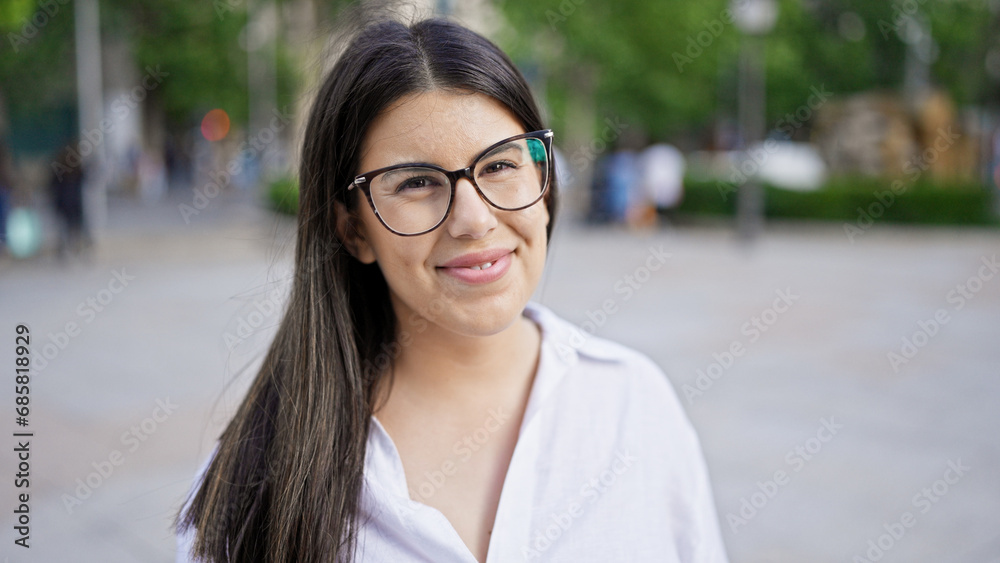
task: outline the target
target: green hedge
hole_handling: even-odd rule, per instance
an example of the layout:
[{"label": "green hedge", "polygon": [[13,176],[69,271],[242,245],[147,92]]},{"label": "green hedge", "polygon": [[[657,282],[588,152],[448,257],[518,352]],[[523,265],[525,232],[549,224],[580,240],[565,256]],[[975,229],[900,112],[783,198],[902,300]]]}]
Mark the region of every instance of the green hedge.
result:
[{"label": "green hedge", "polygon": [[293,215],[297,214],[299,199],[299,193],[297,181],[293,178],[288,177],[275,180],[268,184],[266,194],[267,204],[277,212]]},{"label": "green hedge", "polygon": [[[893,180],[866,177],[852,178],[831,179],[823,189],[810,192],[796,192],[765,185],[765,213],[767,217],[784,218],[798,218],[856,222],[861,216],[866,215],[879,221],[932,224],[999,225],[1000,221],[993,209],[993,198],[989,190],[977,183],[945,183],[922,179],[912,184],[895,184],[897,193],[892,192]],[[682,215],[734,215],[736,207],[736,193],[728,184],[715,181],[689,178],[685,180],[684,199],[677,212]]]},{"label": "green hedge", "polygon": [[[893,181],[884,179],[862,177],[832,179],[823,189],[810,192],[795,192],[764,185],[766,217],[815,219],[856,223],[863,214],[878,221],[931,224],[976,225],[1000,225],[1000,220],[993,210],[993,199],[989,190],[976,183],[944,183],[921,179],[903,189],[897,184],[897,194],[892,192]],[[704,215],[725,216],[735,214],[737,194],[727,184],[709,180],[687,178],[685,182],[684,200],[678,210],[679,215]],[[294,178],[281,178],[270,183],[267,188],[267,199],[270,207],[278,212],[295,215],[298,208],[298,185]]]}]

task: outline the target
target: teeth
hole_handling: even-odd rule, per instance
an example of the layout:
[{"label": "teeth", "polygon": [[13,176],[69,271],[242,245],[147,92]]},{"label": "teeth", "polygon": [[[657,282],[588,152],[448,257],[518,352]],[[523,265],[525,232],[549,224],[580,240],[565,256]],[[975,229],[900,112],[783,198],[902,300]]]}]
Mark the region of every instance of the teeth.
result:
[{"label": "teeth", "polygon": [[487,262],[487,263],[480,265],[470,267],[470,269],[475,270],[484,270],[490,268],[493,264],[493,262]]}]

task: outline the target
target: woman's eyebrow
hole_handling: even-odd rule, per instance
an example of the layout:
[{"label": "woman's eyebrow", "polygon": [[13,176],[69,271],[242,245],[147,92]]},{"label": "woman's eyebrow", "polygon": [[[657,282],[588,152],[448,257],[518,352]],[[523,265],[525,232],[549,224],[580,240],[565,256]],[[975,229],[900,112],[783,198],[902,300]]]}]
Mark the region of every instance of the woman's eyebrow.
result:
[{"label": "woman's eyebrow", "polygon": [[[417,157],[410,156],[398,159],[385,166],[378,167],[382,168],[418,167],[439,166],[431,160],[422,160]],[[388,171],[383,174],[389,173]]]},{"label": "woman's eyebrow", "polygon": [[498,153],[514,149],[521,153],[525,152],[524,151],[524,147],[516,140],[514,141],[510,141],[491,150],[490,150],[479,158],[483,158],[494,155]]},{"label": "woman's eyebrow", "polygon": [[382,174],[383,180],[390,180],[394,177],[407,172],[412,173],[412,168],[426,168],[427,164],[425,163],[405,163],[398,166],[404,166],[407,168],[398,168],[387,171]]},{"label": "woman's eyebrow", "polygon": [[[511,150],[515,150],[519,153],[525,153],[525,147],[517,140],[513,140],[505,143],[492,149],[478,157],[480,159],[495,155],[499,153]],[[386,166],[397,167],[425,167],[429,165],[440,167],[442,166],[431,160],[419,160],[411,156],[408,160],[400,159],[396,163]],[[388,174],[393,171],[383,173]]]}]

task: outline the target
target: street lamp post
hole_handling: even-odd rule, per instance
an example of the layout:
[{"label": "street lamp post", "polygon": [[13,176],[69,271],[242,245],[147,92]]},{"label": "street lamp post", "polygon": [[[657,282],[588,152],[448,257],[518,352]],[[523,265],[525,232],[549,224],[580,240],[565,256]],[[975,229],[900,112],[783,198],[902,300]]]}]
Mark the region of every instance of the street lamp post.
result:
[{"label": "street lamp post", "polygon": [[[77,83],[79,132],[76,149],[81,150],[81,141],[86,133],[99,130],[104,119],[99,6],[98,0],[79,0],[74,3],[75,21],[76,78]],[[89,232],[96,240],[104,229],[107,218],[107,200],[105,147],[103,140],[93,144],[92,154],[80,165],[83,169],[84,218]]]},{"label": "street lamp post", "polygon": [[[248,20],[245,30],[248,61],[248,117],[247,138],[250,139],[267,129],[270,116],[278,108],[277,91],[277,39],[281,23],[278,5],[272,0],[248,0],[247,5]],[[258,165],[257,174],[260,181],[270,181],[275,163],[276,147],[279,143],[277,137],[274,142],[269,143],[257,156]]]},{"label": "street lamp post", "polygon": [[[739,72],[739,90],[738,107],[743,153],[741,164],[751,159],[749,151],[753,143],[762,141],[765,133],[765,101],[764,36],[772,30],[777,18],[777,7],[774,0],[732,0],[731,5],[735,24],[743,34],[740,51]],[[739,189],[737,200],[737,229],[741,240],[752,241],[762,229],[764,218],[764,195],[759,179],[754,175],[747,175],[748,179]]]}]

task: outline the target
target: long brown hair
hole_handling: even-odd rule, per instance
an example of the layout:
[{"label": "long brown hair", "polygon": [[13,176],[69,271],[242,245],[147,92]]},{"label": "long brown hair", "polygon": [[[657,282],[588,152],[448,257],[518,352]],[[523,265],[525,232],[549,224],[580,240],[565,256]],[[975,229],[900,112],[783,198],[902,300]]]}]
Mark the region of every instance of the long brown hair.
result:
[{"label": "long brown hair", "polygon": [[[294,279],[286,311],[261,368],[237,412],[219,440],[217,452],[186,511],[178,515],[178,531],[196,529],[193,554],[208,561],[308,563],[350,561],[354,554],[367,437],[377,389],[386,375],[384,351],[394,344],[396,322],[385,281],[377,264],[365,265],[343,250],[335,232],[337,200],[353,211],[359,200],[347,196],[347,186],[358,172],[362,139],[372,121],[394,101],[408,94],[439,89],[486,94],[509,108],[528,132],[544,128],[527,82],[506,55],[486,38],[447,20],[429,19],[408,26],[395,21],[378,21],[364,26],[348,45],[320,89],[309,116],[299,169],[300,197]],[[554,173],[545,203],[554,220],[556,200]]]}]

